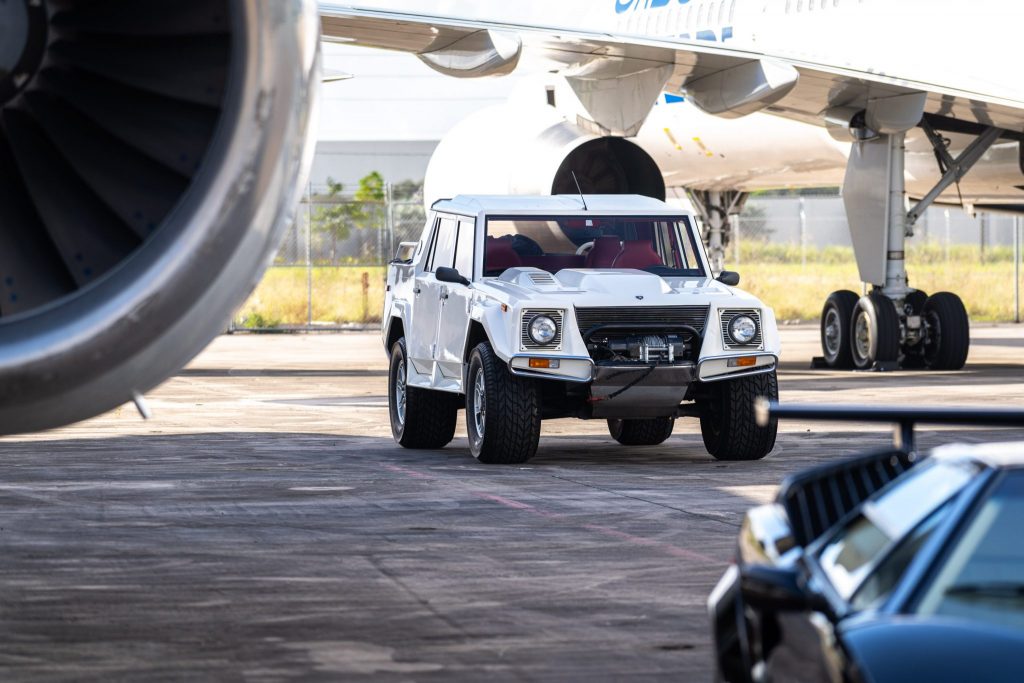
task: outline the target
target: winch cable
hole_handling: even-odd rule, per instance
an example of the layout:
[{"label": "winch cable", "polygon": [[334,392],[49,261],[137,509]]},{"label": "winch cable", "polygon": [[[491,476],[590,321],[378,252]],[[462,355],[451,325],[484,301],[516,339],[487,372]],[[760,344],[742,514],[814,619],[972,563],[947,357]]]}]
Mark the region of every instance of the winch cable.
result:
[{"label": "winch cable", "polygon": [[[613,399],[635,386],[652,374],[657,367],[657,364],[652,364],[645,367],[646,371],[629,383],[606,396],[600,397],[592,397],[588,400],[593,403]],[[624,374],[626,374],[640,370],[641,368],[623,370],[612,374],[605,378],[609,380]]]}]

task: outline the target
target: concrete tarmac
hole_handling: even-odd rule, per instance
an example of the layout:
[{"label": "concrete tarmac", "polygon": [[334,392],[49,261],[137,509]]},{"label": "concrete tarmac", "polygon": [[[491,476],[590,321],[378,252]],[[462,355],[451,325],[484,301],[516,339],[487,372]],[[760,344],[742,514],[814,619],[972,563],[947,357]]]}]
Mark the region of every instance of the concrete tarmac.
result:
[{"label": "concrete tarmac", "polygon": [[[143,423],[131,405],[91,421],[50,433],[0,439],[0,678],[7,680],[465,680],[711,680],[713,667],[704,601],[730,560],[743,510],[771,498],[779,481],[790,472],[889,442],[890,430],[882,425],[783,424],[775,453],[754,463],[718,463],[704,453],[696,421],[681,420],[672,439],[659,447],[623,448],[609,438],[604,423],[563,420],[545,423],[538,457],[523,467],[480,465],[469,455],[463,427],[446,450],[419,452],[399,449],[389,436],[385,360],[376,334],[222,336],[197,361],[148,397],[154,419]],[[969,365],[964,373],[840,373],[807,369],[818,344],[816,327],[783,329],[782,400],[851,403],[1024,406],[1024,333],[1009,326],[976,327]],[[921,443],[1024,439],[1024,431],[927,427]]]}]

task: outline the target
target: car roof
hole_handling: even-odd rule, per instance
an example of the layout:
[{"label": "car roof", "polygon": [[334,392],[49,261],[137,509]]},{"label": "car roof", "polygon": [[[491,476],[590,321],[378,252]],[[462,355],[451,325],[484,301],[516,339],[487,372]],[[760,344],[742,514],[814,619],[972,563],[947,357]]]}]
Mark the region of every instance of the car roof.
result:
[{"label": "car roof", "polygon": [[[580,195],[561,195],[539,196],[517,195],[460,195],[450,199],[440,199],[431,206],[436,211],[475,216],[492,215],[566,215],[579,216],[585,213],[604,215],[689,215],[688,211],[649,197],[638,195],[584,195],[582,202]],[[582,206],[586,202],[587,210]]]},{"label": "car roof", "polygon": [[997,468],[1009,468],[1024,467],[1024,442],[1003,442],[1001,443],[967,444],[959,443],[945,445],[935,448],[931,453],[931,458],[954,460],[968,458],[978,461],[990,467]]}]

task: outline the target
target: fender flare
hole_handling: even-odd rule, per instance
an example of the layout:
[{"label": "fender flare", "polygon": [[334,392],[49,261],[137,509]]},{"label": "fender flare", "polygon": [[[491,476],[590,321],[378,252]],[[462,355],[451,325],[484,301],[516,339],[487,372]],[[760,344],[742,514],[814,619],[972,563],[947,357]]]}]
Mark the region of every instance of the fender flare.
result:
[{"label": "fender flare", "polygon": [[393,337],[392,332],[394,328],[394,323],[397,319],[402,326],[403,336],[407,333],[408,327],[408,322],[406,312],[407,304],[403,301],[394,301],[391,309],[390,314],[382,326],[382,340],[385,347],[385,351],[390,358],[391,348],[397,339]]}]

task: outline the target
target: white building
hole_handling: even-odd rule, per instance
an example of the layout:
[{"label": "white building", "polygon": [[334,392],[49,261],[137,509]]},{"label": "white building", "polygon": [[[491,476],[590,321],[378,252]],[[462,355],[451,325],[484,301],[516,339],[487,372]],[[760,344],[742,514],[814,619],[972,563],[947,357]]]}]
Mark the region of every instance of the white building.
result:
[{"label": "white building", "polygon": [[515,76],[490,79],[461,80],[448,78],[434,72],[411,55],[324,43],[324,67],[328,74],[345,74],[353,77],[324,84],[319,136],[311,180],[314,187],[324,186],[328,177],[353,188],[368,172],[379,171],[389,183],[423,179],[432,152],[443,135],[464,117],[476,110],[505,100],[518,80]]}]

